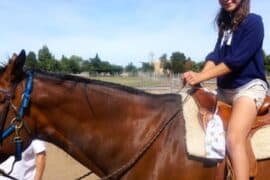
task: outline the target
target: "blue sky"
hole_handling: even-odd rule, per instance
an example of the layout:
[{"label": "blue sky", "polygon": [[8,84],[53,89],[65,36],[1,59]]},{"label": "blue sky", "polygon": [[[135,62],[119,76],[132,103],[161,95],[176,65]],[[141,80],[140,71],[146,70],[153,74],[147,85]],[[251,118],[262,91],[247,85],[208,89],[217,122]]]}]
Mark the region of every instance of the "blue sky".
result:
[{"label": "blue sky", "polygon": [[[178,51],[182,52],[193,60],[202,61],[207,53],[212,50],[216,39],[216,30],[214,26],[213,20],[219,8],[218,0],[207,0],[203,1],[197,0],[48,0],[44,1],[32,0],[1,0],[0,5],[0,19],[1,23],[0,34],[0,61],[5,63],[12,53],[25,49],[28,53],[31,49],[36,53],[43,45],[47,45],[54,56],[59,59],[63,55],[67,56],[76,55],[80,56],[86,59],[94,57],[97,52],[101,59],[114,64],[122,65],[126,65],[131,62],[139,67],[142,62],[149,62],[152,58],[156,59],[165,53],[170,56],[172,52]],[[269,14],[270,0],[253,0],[251,6],[252,12],[258,13],[263,17],[265,28],[265,35],[264,48],[267,54],[270,54],[270,18]]]}]

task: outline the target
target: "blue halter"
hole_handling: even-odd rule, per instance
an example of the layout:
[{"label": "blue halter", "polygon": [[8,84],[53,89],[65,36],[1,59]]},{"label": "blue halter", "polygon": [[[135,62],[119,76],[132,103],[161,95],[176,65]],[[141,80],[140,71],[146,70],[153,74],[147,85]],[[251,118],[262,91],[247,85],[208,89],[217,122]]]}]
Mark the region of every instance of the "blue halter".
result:
[{"label": "blue halter", "polygon": [[[30,96],[33,84],[33,73],[32,71],[28,71],[27,73],[28,77],[23,95],[23,99],[22,99],[20,107],[16,116],[17,117],[13,119],[18,123],[23,123],[23,118],[25,110],[28,107],[30,99]],[[17,132],[15,137],[14,140],[16,147],[15,156],[15,160],[17,161],[21,160],[22,156],[23,142],[21,138]],[[6,129],[5,129],[0,137],[0,141],[4,140],[6,138],[10,135],[15,131],[18,131],[20,128],[14,123],[13,123]]]}]

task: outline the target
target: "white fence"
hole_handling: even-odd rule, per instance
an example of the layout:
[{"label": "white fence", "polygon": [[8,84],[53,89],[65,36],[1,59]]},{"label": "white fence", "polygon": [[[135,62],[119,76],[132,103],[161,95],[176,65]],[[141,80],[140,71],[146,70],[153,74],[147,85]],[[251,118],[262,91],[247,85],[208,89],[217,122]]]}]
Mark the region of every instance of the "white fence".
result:
[{"label": "white fence", "polygon": [[[183,83],[181,78],[181,74],[172,74],[168,76],[162,75],[157,75],[153,73],[140,73],[139,76],[141,77],[142,81],[142,86],[140,87],[139,88],[149,92],[158,93],[178,93],[183,87]],[[212,89],[215,89],[216,85],[216,80],[210,80],[208,81],[204,82],[203,81],[202,86]],[[144,85],[144,80],[145,82],[149,79],[160,82],[158,85],[152,86]]]}]

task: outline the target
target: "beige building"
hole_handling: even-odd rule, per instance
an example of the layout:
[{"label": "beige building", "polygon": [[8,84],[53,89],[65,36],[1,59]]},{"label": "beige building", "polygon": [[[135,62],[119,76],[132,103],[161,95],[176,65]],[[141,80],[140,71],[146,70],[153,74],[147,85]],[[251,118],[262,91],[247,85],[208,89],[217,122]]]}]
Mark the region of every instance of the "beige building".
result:
[{"label": "beige building", "polygon": [[154,67],[154,73],[156,73],[158,75],[163,75],[164,74],[163,69],[161,66],[161,64],[160,60],[155,60],[153,61],[152,62],[152,63]]}]

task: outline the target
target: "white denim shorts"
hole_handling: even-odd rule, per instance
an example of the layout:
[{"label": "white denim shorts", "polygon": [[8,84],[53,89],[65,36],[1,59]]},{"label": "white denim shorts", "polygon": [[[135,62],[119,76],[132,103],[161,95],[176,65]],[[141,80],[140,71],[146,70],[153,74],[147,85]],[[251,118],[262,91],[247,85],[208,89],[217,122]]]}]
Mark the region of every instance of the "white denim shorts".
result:
[{"label": "white denim shorts", "polygon": [[262,104],[263,103],[268,91],[268,89],[267,84],[263,81],[259,79],[254,79],[248,83],[238,88],[234,89],[223,89],[219,88],[217,91],[217,95],[219,99],[229,104],[232,104],[236,99],[240,97],[245,96],[249,97],[255,101],[257,108],[258,109]]}]

